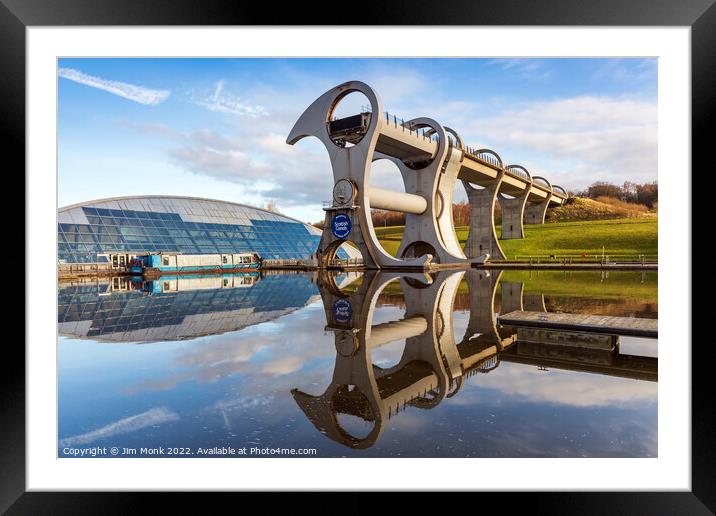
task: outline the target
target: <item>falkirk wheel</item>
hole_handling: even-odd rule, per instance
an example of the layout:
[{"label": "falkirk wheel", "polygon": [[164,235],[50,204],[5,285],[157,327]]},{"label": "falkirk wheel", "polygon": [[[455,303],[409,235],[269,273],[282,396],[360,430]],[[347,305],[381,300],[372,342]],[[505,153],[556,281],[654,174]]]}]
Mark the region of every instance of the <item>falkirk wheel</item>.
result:
[{"label": "falkirk wheel", "polygon": [[[493,259],[506,259],[496,232],[494,213],[495,203],[500,202],[503,214],[501,239],[524,238],[524,223],[542,224],[548,207],[563,204],[568,196],[564,189],[530,173],[520,165],[503,165],[502,159],[493,150],[468,148],[458,133],[431,118],[422,117],[404,121],[384,111],[380,96],[368,85],[359,81],[351,81],[330,89],[314,101],[301,115],[289,133],[286,142],[292,146],[309,135],[319,139],[328,153],[333,175],[333,188],[330,201],[324,206],[325,216],[323,232],[314,256],[319,269],[327,268],[336,263],[337,248],[349,241],[361,254],[366,269],[403,269],[464,268]],[[385,250],[378,239],[371,217],[373,208],[404,213],[406,218],[405,229],[395,257]],[[452,210],[455,187],[460,181],[464,186],[471,210],[468,239],[463,250],[455,229]],[[371,185],[371,172],[374,162],[385,158],[398,166],[403,182],[403,192]],[[354,92],[363,94],[370,104],[357,114],[339,119],[335,117],[336,108],[345,97]]]}]

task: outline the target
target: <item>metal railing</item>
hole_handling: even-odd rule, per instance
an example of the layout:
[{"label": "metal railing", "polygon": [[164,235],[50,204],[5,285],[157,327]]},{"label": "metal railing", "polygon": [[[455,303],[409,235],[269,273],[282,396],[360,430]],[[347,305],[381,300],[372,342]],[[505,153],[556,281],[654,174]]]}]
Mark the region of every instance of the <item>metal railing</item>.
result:
[{"label": "metal railing", "polygon": [[275,267],[305,267],[309,264],[306,260],[302,259],[264,259],[262,262],[262,267],[268,267],[266,268]]},{"label": "metal railing", "polygon": [[328,260],[327,265],[329,267],[360,267],[364,265],[364,261],[362,257],[360,258],[351,258],[345,259],[335,258]]},{"label": "metal railing", "polygon": [[560,264],[567,265],[584,263],[589,264],[640,264],[642,265],[658,263],[658,255],[654,254],[604,254],[596,251],[592,253],[572,254],[550,254],[528,255],[517,255],[505,261],[510,262],[525,262],[533,265],[546,264]]},{"label": "metal railing", "polygon": [[503,167],[502,161],[499,155],[495,152],[489,149],[476,149],[468,146],[465,150],[466,154],[475,159],[491,165],[496,168],[502,169]]},{"label": "metal railing", "polygon": [[568,194],[566,190],[562,187],[558,185],[552,185],[552,187],[553,193],[557,193],[562,195],[566,197],[568,197]]},{"label": "metal railing", "polygon": [[127,268],[125,267],[117,267],[113,269],[111,263],[73,263],[69,264],[63,263],[58,263],[58,271],[62,273],[86,273],[109,272],[114,271],[118,273],[126,272]]},{"label": "metal railing", "polygon": [[481,373],[483,374],[488,373],[498,367],[500,363],[498,356],[496,354],[488,357],[476,365],[470,368],[463,376],[465,378],[469,378],[476,375]]},{"label": "metal railing", "polygon": [[505,168],[506,172],[512,175],[531,181],[532,179],[528,172],[527,172],[521,167],[513,166],[509,166]]},{"label": "metal railing", "polygon": [[[467,145],[464,150],[465,154],[474,159],[506,172],[511,175],[536,183],[546,189],[552,191],[557,190],[558,195],[568,197],[566,190],[560,186],[555,185],[554,187],[544,178],[537,176],[532,177],[530,173],[520,166],[511,166],[505,167],[500,156],[496,152],[486,148],[478,149]],[[385,110],[384,114],[386,123],[416,136],[425,140],[438,143],[439,139],[434,130],[428,127],[414,128],[410,123]],[[372,113],[372,108],[368,105],[361,106],[361,113]],[[456,141],[448,134],[448,144],[451,148],[457,145]],[[332,203],[328,206],[324,202],[324,207],[331,207]]]},{"label": "metal railing", "polygon": [[540,176],[535,176],[531,179],[533,179],[533,184],[535,184],[541,186],[546,189],[551,191],[552,189],[551,184],[544,178]]},{"label": "metal railing", "polygon": [[386,111],[385,116],[386,123],[395,127],[416,135],[416,137],[429,141],[438,142],[438,137],[434,130],[428,127],[414,128],[402,118],[400,118]]}]

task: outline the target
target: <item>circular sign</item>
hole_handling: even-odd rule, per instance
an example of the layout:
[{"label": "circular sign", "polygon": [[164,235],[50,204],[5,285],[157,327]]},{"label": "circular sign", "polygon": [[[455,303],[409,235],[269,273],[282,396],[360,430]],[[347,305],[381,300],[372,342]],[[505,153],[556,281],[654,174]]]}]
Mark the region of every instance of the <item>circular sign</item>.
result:
[{"label": "circular sign", "polygon": [[346,238],[350,234],[352,227],[352,223],[350,219],[347,215],[341,213],[334,216],[332,220],[332,232],[335,237],[342,239]]},{"label": "circular sign", "polygon": [[342,356],[347,357],[354,355],[358,349],[358,341],[355,335],[349,331],[343,331],[336,335],[335,345],[337,353]]},{"label": "circular sign", "polygon": [[332,311],[334,319],[338,323],[343,324],[347,323],[351,320],[352,314],[352,307],[349,301],[345,299],[339,299],[333,304]]},{"label": "circular sign", "polygon": [[351,204],[353,199],[354,195],[355,188],[353,183],[346,179],[341,179],[334,185],[333,194],[334,204],[341,206]]}]

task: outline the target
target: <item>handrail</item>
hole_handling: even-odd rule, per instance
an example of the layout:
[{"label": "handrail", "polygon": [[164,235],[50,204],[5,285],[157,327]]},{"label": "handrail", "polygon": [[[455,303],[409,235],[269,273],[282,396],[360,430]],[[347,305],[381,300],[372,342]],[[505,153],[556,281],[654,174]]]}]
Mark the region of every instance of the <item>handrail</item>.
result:
[{"label": "handrail", "polygon": [[[490,165],[495,168],[505,170],[508,174],[525,179],[538,186],[564,197],[568,197],[567,191],[561,186],[551,184],[546,178],[539,176],[534,176],[523,166],[516,164],[512,164],[505,167],[501,158],[497,152],[487,148],[475,148],[468,146],[463,146],[461,138],[452,129],[446,129],[448,133],[447,137],[449,146],[461,147],[467,156]],[[415,128],[407,121],[384,110],[385,122],[396,128],[400,128],[425,140],[438,142],[438,136],[434,129],[427,127]],[[360,113],[370,113],[370,106],[363,106]],[[452,134],[456,139],[451,138]]]},{"label": "handrail", "polygon": [[524,167],[520,165],[513,164],[507,166],[505,170],[510,173],[528,179],[531,183],[532,177],[528,170]]},{"label": "handrail", "polygon": [[570,196],[569,195],[566,190],[562,187],[558,185],[552,185],[553,192],[554,190],[558,190],[566,197]]},{"label": "handrail", "polygon": [[503,163],[501,158],[496,152],[489,149],[484,148],[480,149],[475,149],[471,147],[466,147],[466,153],[473,158],[492,165],[493,166],[499,168],[503,168]]},{"label": "handrail", "polygon": [[395,115],[391,115],[389,112],[385,111],[386,124],[387,123],[397,128],[402,128],[403,130],[415,135],[426,140],[438,142],[438,137],[434,130],[424,127],[416,129],[413,129],[411,125],[402,118],[400,118]]},{"label": "handrail", "polygon": [[538,176],[533,176],[533,184],[537,184],[542,186],[551,191],[552,190],[552,186],[550,182],[546,179],[544,177]]}]

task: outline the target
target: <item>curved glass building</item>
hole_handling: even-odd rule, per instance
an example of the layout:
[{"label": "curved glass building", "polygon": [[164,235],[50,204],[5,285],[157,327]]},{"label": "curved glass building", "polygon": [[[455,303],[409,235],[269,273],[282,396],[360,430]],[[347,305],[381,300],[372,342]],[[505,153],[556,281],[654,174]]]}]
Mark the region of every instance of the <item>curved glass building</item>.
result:
[{"label": "curved glass building", "polygon": [[[164,196],[131,196],[103,199],[69,206],[58,209],[58,262],[67,264],[115,261],[114,265],[124,265],[129,256],[160,252],[176,252],[186,254],[210,254],[255,252],[265,259],[306,259],[317,247],[322,232],[313,226],[280,214],[249,206],[230,202],[190,197]],[[341,258],[353,257],[357,252],[345,247],[338,252]]]}]

